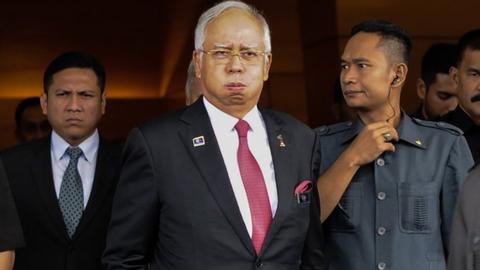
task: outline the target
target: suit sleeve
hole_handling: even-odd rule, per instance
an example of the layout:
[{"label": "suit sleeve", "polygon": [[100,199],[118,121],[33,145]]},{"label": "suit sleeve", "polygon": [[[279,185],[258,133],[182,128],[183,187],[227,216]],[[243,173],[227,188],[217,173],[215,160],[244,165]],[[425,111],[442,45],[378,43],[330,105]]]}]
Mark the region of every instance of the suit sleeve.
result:
[{"label": "suit sleeve", "polygon": [[[314,183],[311,196],[310,213],[310,222],[308,232],[305,240],[302,258],[301,270],[314,270],[327,269],[324,253],[324,237],[320,217],[320,204],[318,190],[316,187],[316,178],[312,178]],[[312,158],[311,162],[312,174],[313,177],[318,177],[319,156],[316,149],[319,142],[319,136],[316,136],[315,144],[312,150]]]},{"label": "suit sleeve", "polygon": [[[466,269],[466,256],[467,252],[468,238],[465,211],[464,197],[466,194],[464,188],[459,196],[452,222],[451,236],[450,240],[448,264],[448,270],[457,270]],[[467,186],[468,182],[464,185]]]},{"label": "suit sleeve", "polygon": [[468,144],[463,136],[458,136],[452,147],[442,183],[441,202],[441,214],[442,222],[441,224],[442,236],[445,252],[448,256],[448,250],[450,234],[450,231],[452,223],[453,214],[459,190],[473,164],[474,164]]},{"label": "suit sleeve", "polygon": [[17,248],[22,247],[24,243],[21,225],[20,224],[16,210],[16,209],[9,186],[4,168],[3,163],[0,158],[0,252],[9,250],[13,250]]},{"label": "suit sleeve", "polygon": [[158,220],[158,203],[157,192],[155,182],[155,173],[149,147],[142,133],[139,129],[134,129],[130,134],[128,138],[124,149],[122,165],[119,182],[114,199],[110,224],[107,236],[106,248],[103,258],[103,262],[107,269],[144,269],[151,259]]}]

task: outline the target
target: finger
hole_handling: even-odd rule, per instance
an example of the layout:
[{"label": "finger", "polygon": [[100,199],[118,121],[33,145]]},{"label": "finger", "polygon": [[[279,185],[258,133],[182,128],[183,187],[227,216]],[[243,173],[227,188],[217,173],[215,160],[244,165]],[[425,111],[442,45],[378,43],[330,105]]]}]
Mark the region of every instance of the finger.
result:
[{"label": "finger", "polygon": [[389,133],[391,138],[395,138],[394,134],[395,130],[390,126],[384,126],[379,128],[374,131],[373,136],[375,138],[381,138],[384,142],[386,139],[384,136],[384,134]]},{"label": "finger", "polygon": [[392,128],[390,133],[392,137],[393,142],[394,141],[398,141],[399,139],[399,135],[397,130]]},{"label": "finger", "polygon": [[384,143],[382,147],[383,147],[383,151],[386,152],[395,152],[396,148],[395,147],[392,143]]}]

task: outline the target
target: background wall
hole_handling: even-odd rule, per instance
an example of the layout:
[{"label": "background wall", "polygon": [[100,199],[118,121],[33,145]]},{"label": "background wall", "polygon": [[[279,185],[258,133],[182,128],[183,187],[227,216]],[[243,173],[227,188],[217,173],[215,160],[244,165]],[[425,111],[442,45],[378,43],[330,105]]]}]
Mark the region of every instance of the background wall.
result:
[{"label": "background wall", "polygon": [[[42,1],[3,1],[0,5],[0,129],[0,149],[15,144],[13,115],[16,104],[23,98],[41,94],[43,70],[52,58],[67,50],[85,50],[94,54],[106,65],[108,102],[106,115],[101,124],[101,131],[107,138],[116,139],[125,137],[130,128],[146,120],[183,105],[186,72],[193,48],[193,30],[200,13],[217,1],[203,0],[181,0],[171,1],[147,0],[134,2],[100,1],[63,2],[50,0]],[[406,86],[403,92],[403,106],[408,111],[413,111],[418,105],[415,92],[415,81],[418,76],[421,57],[431,43],[441,41],[454,41],[464,32],[478,26],[479,1],[465,0],[460,3],[449,0],[424,1],[402,0],[285,0],[279,1],[253,0],[247,2],[252,3],[265,13],[272,30],[273,63],[269,80],[266,84],[261,99],[262,105],[288,112],[311,126],[330,123],[332,119],[330,111],[333,83],[338,74],[339,56],[348,37],[351,26],[365,19],[374,18],[384,18],[399,24],[410,32],[414,40],[414,53]]]}]

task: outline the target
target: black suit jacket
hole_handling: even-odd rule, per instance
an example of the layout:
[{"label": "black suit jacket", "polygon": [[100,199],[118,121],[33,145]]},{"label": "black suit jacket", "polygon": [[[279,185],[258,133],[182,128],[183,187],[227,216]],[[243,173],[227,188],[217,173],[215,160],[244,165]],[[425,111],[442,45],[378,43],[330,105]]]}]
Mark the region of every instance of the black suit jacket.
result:
[{"label": "black suit jacket", "polygon": [[45,269],[52,270],[87,270],[101,269],[101,255],[105,246],[106,231],[110,217],[112,198],[118,179],[121,151],[118,146],[110,145],[101,139],[100,141],[95,172],[94,181],[88,203],[73,238],[69,239],[55,192],[52,171],[49,137],[42,140],[12,148],[1,153],[0,157],[4,164],[5,174],[0,173],[0,177],[7,177],[11,188],[23,229],[26,247],[16,250],[15,270]]},{"label": "black suit jacket", "polygon": [[[319,222],[318,197],[311,193],[312,204],[297,204],[294,192],[296,185],[304,179],[311,179],[311,161],[315,136],[310,129],[287,115],[267,110],[260,110],[265,122],[274,165],[278,196],[278,209],[261,251],[257,257],[239,210],[217,142],[201,97],[195,104],[133,130],[129,136],[125,149],[119,185],[115,196],[111,222],[104,259],[107,269],[144,269],[148,264],[151,269],[165,269],[186,270],[203,269],[207,270],[222,269],[234,270],[259,269],[286,270],[300,269],[301,262],[303,269],[319,269],[323,264],[321,227]],[[195,147],[192,140],[200,136],[204,137],[205,145]],[[286,147],[280,146],[282,139]]]}]

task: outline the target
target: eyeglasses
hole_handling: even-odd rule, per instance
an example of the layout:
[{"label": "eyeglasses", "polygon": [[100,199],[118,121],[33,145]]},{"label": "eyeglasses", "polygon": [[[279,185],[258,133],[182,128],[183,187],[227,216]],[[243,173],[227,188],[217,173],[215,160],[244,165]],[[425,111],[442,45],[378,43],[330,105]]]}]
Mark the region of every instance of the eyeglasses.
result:
[{"label": "eyeglasses", "polygon": [[200,51],[209,55],[210,55],[217,64],[227,64],[232,60],[234,56],[238,56],[242,63],[250,65],[254,65],[258,64],[262,60],[262,56],[266,55],[268,52],[252,49],[234,50],[226,48],[218,48],[216,49],[212,49],[207,51],[201,50]]}]

